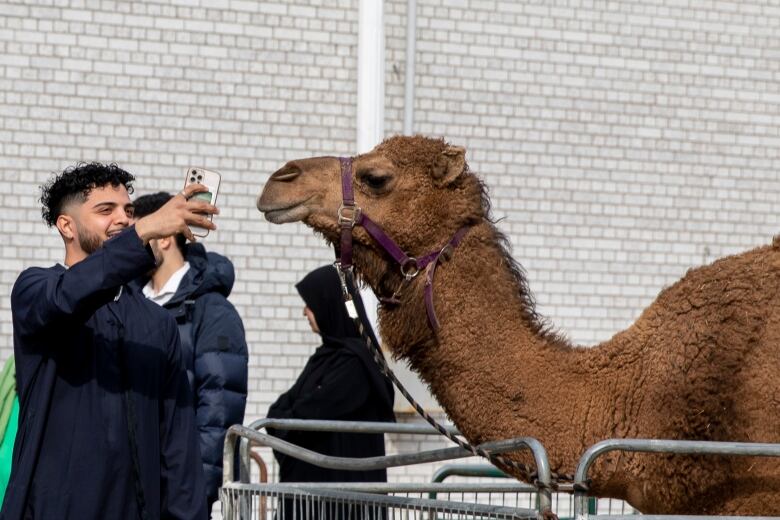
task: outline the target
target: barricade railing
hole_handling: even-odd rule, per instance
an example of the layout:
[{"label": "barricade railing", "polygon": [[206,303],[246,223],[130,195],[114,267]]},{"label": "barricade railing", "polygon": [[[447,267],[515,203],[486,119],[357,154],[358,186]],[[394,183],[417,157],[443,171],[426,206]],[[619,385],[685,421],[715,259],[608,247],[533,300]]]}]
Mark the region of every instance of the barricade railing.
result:
[{"label": "barricade railing", "polygon": [[[473,456],[472,452],[456,447],[364,458],[336,457],[317,453],[258,430],[265,428],[305,431],[388,433],[423,435],[437,435],[438,431],[426,424],[416,424],[278,419],[261,419],[247,427],[236,425],[229,429],[224,446],[223,496],[234,505],[225,509],[238,508],[243,512],[240,517],[252,517],[252,508],[247,493],[262,493],[263,509],[273,493],[289,494],[292,488],[310,493],[305,499],[311,501],[313,496],[320,496],[320,500],[336,500],[334,493],[347,492],[365,493],[362,498],[354,496],[338,498],[341,502],[355,505],[371,503],[376,507],[392,506],[367,493],[411,493],[420,495],[416,502],[407,502],[403,508],[416,510],[425,493],[453,493],[459,490],[463,493],[525,493],[537,495],[540,511],[549,508],[551,503],[550,470],[546,452],[537,440],[530,438],[511,439],[486,443],[479,446],[491,453],[506,453],[524,449],[530,450],[534,458],[539,486],[535,486],[518,482],[453,484],[437,483],[406,484],[400,483],[340,483],[334,486],[318,483],[287,485],[281,492],[264,484],[261,489],[248,483],[249,477],[248,465],[252,446],[268,447],[279,452],[311,464],[330,469],[364,471],[459,459]],[[235,445],[240,438],[241,482],[233,482]],[[487,508],[473,514],[492,519],[498,510],[491,510],[485,503],[467,505]],[[428,509],[438,503],[447,511],[454,510],[452,504],[446,504],[441,499],[425,503]],[[529,509],[512,506],[517,517],[527,517]],[[393,511],[402,509],[394,497]],[[320,491],[326,492],[330,498],[316,494]],[[443,518],[433,508],[435,518]],[[236,498],[243,493],[243,500]]]},{"label": "barricade railing", "polygon": [[[231,483],[220,490],[223,507],[223,517],[227,520],[422,520],[433,518],[450,520],[542,520],[540,513],[534,509],[489,504],[436,500],[353,491],[351,486],[342,485],[338,488],[306,486],[299,484],[267,484],[262,486],[243,483]],[[256,508],[252,501],[258,499],[262,505]]]},{"label": "barricade railing", "polygon": [[[435,471],[431,479],[432,482],[441,482],[452,477],[465,477],[471,479],[475,478],[486,479],[515,479],[491,464],[474,464],[450,463],[442,466]],[[560,520],[570,520],[574,517],[573,502],[573,483],[558,483],[557,492],[553,494],[553,510]],[[616,512],[623,515],[631,515],[635,519],[636,512],[625,502],[615,499],[601,499],[601,501],[595,497],[588,497],[588,511],[595,514],[601,508],[611,513]],[[437,492],[430,492],[428,498],[434,499],[438,498]]]},{"label": "barricade railing", "polygon": [[[589,448],[581,457],[575,473],[575,495],[574,508],[576,520],[615,520],[637,518],[623,515],[589,515],[586,491],[589,470],[594,461],[601,455],[608,452],[615,451],[704,455],[755,456],[780,457],[780,444],[729,442],[682,440],[630,439],[609,439],[598,443]],[[771,518],[775,520],[780,517],[765,517],[729,516],[708,517],[689,515],[645,515],[642,517],[651,520],[700,520],[704,518],[715,518],[722,520],[750,519],[754,520]]]},{"label": "barricade railing", "polygon": [[[360,458],[338,457],[324,455],[293,444],[268,434],[256,430],[260,428],[269,428],[305,431],[349,432],[354,433],[387,433],[430,434],[436,431],[429,426],[422,424],[410,424],[344,421],[309,421],[289,419],[268,419],[257,421],[248,427],[236,425],[230,427],[226,436],[224,447],[223,483],[232,482],[234,473],[234,452],[236,440],[240,437],[244,440],[268,447],[308,463],[328,469],[363,471],[458,459],[475,455],[460,447],[443,448],[412,453]],[[479,446],[490,453],[496,454],[513,452],[522,449],[530,450],[534,458],[539,485],[540,503],[542,507],[550,507],[551,475],[546,449],[536,439],[522,437],[485,443]],[[245,459],[247,468],[249,447],[245,448],[240,448],[248,457],[241,457],[243,467]]]},{"label": "barricade railing", "polygon": [[[441,435],[434,428],[426,423],[404,423],[316,420],[262,418],[251,423],[248,428],[258,431],[267,428],[274,428],[291,431],[321,431],[333,432],[343,431],[361,433],[381,433],[427,435]],[[248,482],[251,441],[242,436],[239,449],[240,475],[240,482]],[[459,435],[458,430],[451,424],[444,427],[451,433]]]},{"label": "barricade railing", "polygon": [[[266,499],[283,508],[291,498],[305,500],[309,507],[333,507],[334,503],[359,509],[373,507],[383,511],[428,511],[428,518],[447,518],[440,512],[447,511],[458,515],[469,509],[475,518],[493,519],[505,517],[532,518],[534,513],[551,507],[550,469],[545,450],[537,440],[528,437],[485,443],[479,447],[496,454],[526,449],[532,452],[537,468],[539,486],[517,482],[465,483],[297,483],[293,485],[264,484],[261,493],[261,509],[268,512]],[[444,448],[417,452],[362,458],[336,457],[317,453],[260,431],[265,428],[302,431],[384,433],[423,435],[438,435],[437,431],[426,423],[415,424],[281,419],[261,419],[247,427],[236,425],[229,429],[224,448],[223,496],[229,501],[226,518],[253,518],[251,498],[258,495],[257,484],[248,484],[249,476],[248,468],[252,445],[270,448],[313,465],[331,469],[361,471],[383,469],[472,457],[473,453],[459,447]],[[623,514],[599,515],[586,493],[589,469],[597,458],[607,452],[616,451],[697,455],[711,455],[780,457],[780,444],[638,439],[610,439],[595,444],[584,453],[577,466],[574,484],[558,485],[558,492],[573,493],[573,511],[575,520],[615,520],[637,518]],[[438,499],[440,494],[459,493],[526,493],[538,497],[536,506],[521,508],[516,505],[470,502],[468,497],[460,502]],[[466,471],[467,476],[498,477],[502,472],[487,465],[478,466],[450,465],[459,469],[440,469],[441,475]],[[650,520],[700,520],[706,517],[691,515],[651,515]],[[233,480],[235,448],[239,440],[241,475],[238,483]],[[774,517],[735,517],[718,517],[718,520],[778,518]],[[242,513],[231,516],[231,509]],[[453,433],[458,434],[455,428],[449,427]],[[405,497],[395,496],[407,492]]]}]

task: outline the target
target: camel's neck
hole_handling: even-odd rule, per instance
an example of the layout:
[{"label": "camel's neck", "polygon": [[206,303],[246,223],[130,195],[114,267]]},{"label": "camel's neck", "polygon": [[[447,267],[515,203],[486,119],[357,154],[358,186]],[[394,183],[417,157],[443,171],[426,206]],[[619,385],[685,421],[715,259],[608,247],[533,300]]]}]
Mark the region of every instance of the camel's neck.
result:
[{"label": "camel's neck", "polygon": [[[574,349],[552,336],[541,332],[528,297],[523,297],[518,279],[497,241],[497,233],[491,224],[483,222],[470,230],[450,261],[441,264],[436,272],[433,301],[440,324],[439,333],[434,333],[428,322],[423,299],[424,276],[420,275],[404,293],[400,307],[380,309],[380,327],[384,343],[395,355],[406,358],[427,383],[452,420],[474,442],[521,436],[536,436],[546,445],[565,445],[550,436],[575,434],[581,439],[586,410],[577,410],[571,392],[590,392],[584,377],[578,380],[578,374],[584,374],[588,363],[586,349]],[[551,452],[551,462],[566,465],[562,459],[578,456],[583,447],[578,444],[571,449],[579,453]],[[376,272],[366,278],[379,279]],[[568,423],[563,432],[561,424]]]}]

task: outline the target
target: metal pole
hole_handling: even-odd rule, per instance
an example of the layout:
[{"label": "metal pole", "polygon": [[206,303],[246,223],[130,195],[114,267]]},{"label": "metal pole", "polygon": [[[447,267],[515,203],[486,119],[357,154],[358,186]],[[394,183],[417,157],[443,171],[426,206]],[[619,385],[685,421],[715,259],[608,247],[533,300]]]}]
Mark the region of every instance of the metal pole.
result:
[{"label": "metal pole", "polygon": [[[471,452],[459,447],[430,450],[415,453],[356,458],[340,457],[324,455],[301,447],[273,436],[239,425],[233,425],[228,430],[223,450],[223,484],[233,483],[235,443],[238,437],[244,437],[260,445],[265,446],[308,463],[324,468],[357,471],[364,471],[461,458],[473,456]],[[537,468],[538,479],[544,486],[543,491],[548,490],[551,479],[550,468],[546,452],[541,444],[534,438],[518,438],[484,443],[477,447],[493,454],[500,454],[526,448],[532,451]]]},{"label": "metal pole", "polygon": [[405,84],[404,127],[403,131],[404,135],[412,135],[414,126],[415,75],[416,55],[416,0],[408,0],[407,5],[407,34],[406,57]]},{"label": "metal pole", "polygon": [[[356,137],[357,153],[366,153],[384,139],[385,67],[385,40],[384,35],[383,0],[360,0],[359,9],[358,46],[358,77],[357,130]],[[361,290],[367,315],[372,327],[376,332],[378,319],[377,312],[378,300],[370,288]]]},{"label": "metal pole", "polygon": [[383,9],[383,0],[360,0],[359,13],[358,76],[357,135],[357,153],[364,153],[369,151],[384,138],[384,105],[385,83],[384,79],[385,59],[385,47]]}]

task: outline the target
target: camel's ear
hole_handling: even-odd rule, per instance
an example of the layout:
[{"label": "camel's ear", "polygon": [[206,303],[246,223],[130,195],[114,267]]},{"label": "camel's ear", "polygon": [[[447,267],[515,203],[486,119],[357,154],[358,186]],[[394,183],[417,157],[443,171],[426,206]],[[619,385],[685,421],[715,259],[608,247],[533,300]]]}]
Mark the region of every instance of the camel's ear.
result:
[{"label": "camel's ear", "polygon": [[437,159],[432,170],[432,175],[436,184],[443,186],[449,185],[455,180],[464,172],[466,164],[465,159],[465,148],[457,146],[447,146]]}]

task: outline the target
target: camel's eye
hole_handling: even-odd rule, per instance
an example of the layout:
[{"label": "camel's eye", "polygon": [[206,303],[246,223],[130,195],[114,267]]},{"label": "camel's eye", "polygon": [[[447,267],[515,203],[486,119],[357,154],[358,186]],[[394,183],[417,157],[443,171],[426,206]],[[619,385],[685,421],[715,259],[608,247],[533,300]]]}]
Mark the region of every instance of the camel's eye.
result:
[{"label": "camel's eye", "polygon": [[374,171],[367,171],[365,172],[359,172],[358,176],[361,184],[373,192],[381,192],[388,186],[392,176]]}]

